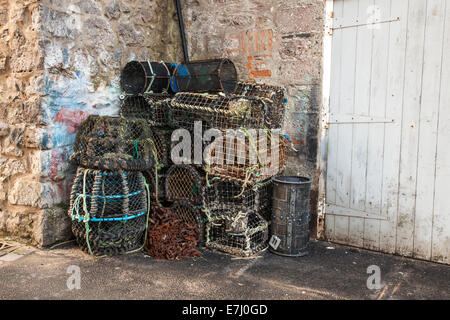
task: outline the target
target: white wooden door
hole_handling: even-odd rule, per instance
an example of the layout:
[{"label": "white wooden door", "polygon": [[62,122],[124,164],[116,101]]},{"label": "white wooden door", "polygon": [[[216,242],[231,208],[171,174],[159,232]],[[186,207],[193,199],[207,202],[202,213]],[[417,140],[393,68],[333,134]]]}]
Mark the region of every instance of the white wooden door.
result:
[{"label": "white wooden door", "polygon": [[327,5],[327,26],[324,41],[324,104],[321,164],[322,174],[321,181],[322,197],[320,215],[325,218],[325,236],[328,240],[349,245],[449,264],[450,238],[450,0],[328,0]]}]

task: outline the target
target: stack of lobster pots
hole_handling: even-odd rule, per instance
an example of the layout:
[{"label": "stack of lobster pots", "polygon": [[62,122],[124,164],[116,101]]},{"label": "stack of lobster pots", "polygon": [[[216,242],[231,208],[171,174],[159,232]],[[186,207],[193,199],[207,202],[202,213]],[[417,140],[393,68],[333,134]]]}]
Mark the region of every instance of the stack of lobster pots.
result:
[{"label": "stack of lobster pots", "polygon": [[286,164],[289,138],[281,133],[286,104],[285,88],[263,84],[238,82],[235,65],[228,59],[213,60],[186,62],[178,65],[160,62],[129,62],[122,73],[122,87],[125,93],[122,97],[121,116],[127,119],[144,120],[151,129],[154,145],[153,166],[143,173],[150,186],[150,196],[159,206],[170,207],[177,217],[186,222],[198,224],[200,231],[198,245],[239,256],[250,256],[267,248],[272,194],[272,177],[280,173]]},{"label": "stack of lobster pots", "polygon": [[149,213],[149,193],[145,178],[142,172],[148,170],[154,166],[153,152],[153,134],[145,121],[141,119],[126,119],[119,117],[107,117],[92,115],[81,125],[77,134],[71,161],[78,166],[71,193],[69,215],[72,219],[72,230],[77,242],[83,250],[95,256],[106,256],[137,251],[143,248],[147,230]]}]

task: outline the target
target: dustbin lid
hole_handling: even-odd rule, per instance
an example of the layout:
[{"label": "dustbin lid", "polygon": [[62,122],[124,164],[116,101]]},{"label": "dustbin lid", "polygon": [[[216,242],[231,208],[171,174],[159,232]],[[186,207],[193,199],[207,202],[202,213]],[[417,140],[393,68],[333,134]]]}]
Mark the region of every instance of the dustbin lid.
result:
[{"label": "dustbin lid", "polygon": [[298,176],[275,176],[273,179],[274,182],[276,182],[288,184],[294,184],[298,185],[305,184],[310,184],[312,181],[312,179],[308,177]]}]

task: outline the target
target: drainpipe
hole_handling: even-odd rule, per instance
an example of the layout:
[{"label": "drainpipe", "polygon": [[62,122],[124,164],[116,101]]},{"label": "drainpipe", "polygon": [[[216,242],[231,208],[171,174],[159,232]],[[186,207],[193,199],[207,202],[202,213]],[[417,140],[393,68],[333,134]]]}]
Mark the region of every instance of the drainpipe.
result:
[{"label": "drainpipe", "polygon": [[180,0],[176,0],[176,2],[178,17],[180,29],[182,43],[183,47],[184,55],[184,62],[188,62],[189,60],[188,50],[187,47],[185,35],[184,25]]}]

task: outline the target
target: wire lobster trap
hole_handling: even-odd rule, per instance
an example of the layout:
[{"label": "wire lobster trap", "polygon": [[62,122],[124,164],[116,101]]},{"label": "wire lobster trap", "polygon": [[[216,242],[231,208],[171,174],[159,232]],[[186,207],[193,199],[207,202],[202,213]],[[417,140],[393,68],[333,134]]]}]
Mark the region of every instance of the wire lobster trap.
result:
[{"label": "wire lobster trap", "polygon": [[219,59],[215,60],[191,61],[178,65],[174,72],[174,76],[175,92],[218,92],[233,93],[237,85],[237,72],[233,62],[228,59]]},{"label": "wire lobster trap", "polygon": [[144,177],[141,172],[111,171],[104,171],[87,169],[78,167],[72,188],[70,200],[69,215],[72,219],[72,230],[78,243],[82,249],[93,255],[110,255],[123,253],[142,248],[145,233],[147,229],[148,209],[149,204],[148,191]]},{"label": "wire lobster trap", "polygon": [[161,93],[159,94],[152,94],[132,95],[124,96],[120,109],[120,116],[131,119],[146,119],[151,126],[163,126],[167,125],[168,119],[168,104],[170,100],[170,94]]},{"label": "wire lobster trap", "polygon": [[268,222],[258,213],[254,211],[239,212],[232,216],[228,215],[209,217],[206,226],[206,248],[215,249],[226,253],[238,256],[247,257],[258,253],[264,250],[268,247]]},{"label": "wire lobster trap", "polygon": [[286,105],[288,101],[286,89],[280,86],[273,86],[260,83],[252,83],[238,82],[235,92],[236,95],[240,95],[246,97],[255,97],[266,101],[268,107],[264,125],[269,128],[282,128],[286,109]]},{"label": "wire lobster trap", "polygon": [[287,152],[290,142],[285,136],[278,133],[267,130],[254,131],[243,129],[230,133],[225,132],[220,139],[214,140],[205,160],[205,171],[209,175],[240,182],[245,185],[258,183],[279,173],[285,168],[287,161]]},{"label": "wire lobster trap", "polygon": [[203,246],[205,242],[205,225],[206,219],[202,211],[202,207],[194,204],[192,202],[184,200],[176,200],[171,207],[172,211],[177,218],[189,224],[197,224],[199,231],[198,242],[198,246]]},{"label": "wire lobster trap", "polygon": [[270,221],[272,206],[271,200],[272,196],[273,180],[270,178],[254,185],[248,185],[246,186],[242,183],[231,180],[212,178],[210,184],[205,187],[205,193],[203,205],[205,211],[212,217],[226,214],[231,215],[237,212],[241,212],[254,211],[259,213],[265,220]]},{"label": "wire lobster trap", "polygon": [[161,127],[153,127],[152,130],[155,145],[156,149],[157,159],[155,159],[155,163],[160,167],[167,166],[171,164],[170,154],[171,150],[171,135],[173,130],[167,128]]},{"label": "wire lobster trap", "polygon": [[262,128],[264,124],[265,115],[268,108],[267,104],[264,100],[257,98],[247,98],[240,96],[228,96],[217,94],[185,93],[177,93],[169,104],[169,114],[168,125],[175,127],[184,128],[192,131],[196,121],[201,121],[202,129],[205,130],[210,128],[227,129],[238,129],[242,127],[251,128]]},{"label": "wire lobster trap", "polygon": [[172,63],[141,61],[130,61],[123,69],[121,75],[121,87],[125,93],[133,95],[147,93],[156,93],[171,92],[171,77],[176,65]]},{"label": "wire lobster trap", "polygon": [[167,172],[166,168],[154,168],[143,172],[144,176],[149,185],[151,198],[155,200],[160,203],[166,199],[165,188],[165,180],[167,176]]},{"label": "wire lobster trap", "polygon": [[90,168],[102,170],[147,170],[153,167],[155,150],[153,135],[146,121],[142,119],[127,119],[119,117],[107,117],[94,115],[90,115],[82,124],[76,136],[74,147],[74,152],[70,158],[75,164]]},{"label": "wire lobster trap", "polygon": [[194,166],[181,164],[178,165],[174,164],[168,170],[165,185],[166,196],[168,201],[181,200],[185,200],[197,204],[201,204],[202,202],[205,182],[204,179],[204,175],[199,172]]}]

